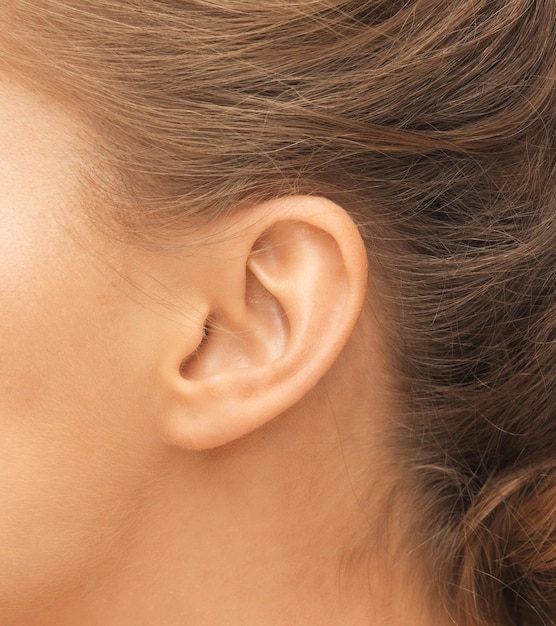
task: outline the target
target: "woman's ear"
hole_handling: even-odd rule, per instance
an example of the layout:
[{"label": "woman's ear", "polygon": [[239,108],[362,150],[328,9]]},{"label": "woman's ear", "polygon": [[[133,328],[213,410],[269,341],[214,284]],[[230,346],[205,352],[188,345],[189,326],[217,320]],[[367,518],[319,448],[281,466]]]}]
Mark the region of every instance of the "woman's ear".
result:
[{"label": "woman's ear", "polygon": [[[160,427],[167,443],[189,449],[205,449],[217,447],[250,433],[294,405],[317,384],[339,355],[351,334],[361,311],[367,287],[367,257],[359,231],[345,210],[322,197],[300,196],[283,198],[252,207],[246,213],[225,218],[218,228],[232,234],[213,245],[212,259],[220,259],[206,282],[204,294],[208,316],[203,340],[194,353],[171,359],[164,377],[166,392]],[[175,345],[184,344],[177,336]]]}]

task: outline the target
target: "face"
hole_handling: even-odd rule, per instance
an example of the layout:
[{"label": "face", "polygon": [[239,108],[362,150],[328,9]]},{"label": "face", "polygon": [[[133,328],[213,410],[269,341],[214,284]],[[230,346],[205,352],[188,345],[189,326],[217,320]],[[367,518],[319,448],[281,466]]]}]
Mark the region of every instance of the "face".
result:
[{"label": "face", "polygon": [[77,151],[76,123],[53,103],[10,80],[0,79],[0,495],[0,606],[7,612],[18,605],[39,605],[41,593],[47,599],[106,566],[128,532],[153,455],[151,429],[147,415],[156,410],[148,387],[152,363],[137,358],[133,348],[148,343],[149,309],[136,303],[116,277],[125,272],[123,251],[86,228],[74,191],[73,158]]}]

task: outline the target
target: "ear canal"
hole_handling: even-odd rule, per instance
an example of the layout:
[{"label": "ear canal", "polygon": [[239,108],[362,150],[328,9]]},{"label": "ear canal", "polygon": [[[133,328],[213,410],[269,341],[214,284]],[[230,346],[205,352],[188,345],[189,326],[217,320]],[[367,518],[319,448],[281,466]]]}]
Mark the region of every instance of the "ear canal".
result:
[{"label": "ear canal", "polygon": [[192,362],[198,359],[198,354],[201,349],[207,341],[210,330],[208,319],[204,324],[202,330],[201,339],[194,351],[181,361],[179,370],[181,376],[186,377],[189,370]]}]

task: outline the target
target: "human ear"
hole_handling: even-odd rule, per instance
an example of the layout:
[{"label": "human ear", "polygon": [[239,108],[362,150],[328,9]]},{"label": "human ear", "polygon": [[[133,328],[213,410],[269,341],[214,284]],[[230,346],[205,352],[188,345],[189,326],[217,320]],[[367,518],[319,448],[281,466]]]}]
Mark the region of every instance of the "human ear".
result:
[{"label": "human ear", "polygon": [[170,444],[189,449],[210,449],[225,444],[250,433],[293,406],[319,382],[343,349],[359,317],[367,288],[367,257],[359,231],[347,212],[327,199],[310,196],[296,196],[278,199],[249,209],[247,214],[225,218],[231,223],[218,225],[231,234],[211,252],[216,264],[205,288],[206,309],[210,311],[205,338],[194,353],[173,359],[164,376],[167,398],[160,425],[165,440]]}]

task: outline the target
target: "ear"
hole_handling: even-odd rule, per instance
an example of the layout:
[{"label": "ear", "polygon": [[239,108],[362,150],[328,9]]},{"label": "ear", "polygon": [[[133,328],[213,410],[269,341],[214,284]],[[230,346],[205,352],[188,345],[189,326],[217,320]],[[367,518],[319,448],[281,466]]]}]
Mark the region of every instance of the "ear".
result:
[{"label": "ear", "polygon": [[[219,232],[226,232],[226,238],[217,241],[211,254],[214,265],[203,295],[210,314],[206,323],[205,338],[195,352],[172,359],[165,375],[166,399],[160,426],[165,439],[170,444],[189,449],[207,449],[220,446],[254,431],[294,405],[318,383],[339,355],[351,334],[361,311],[367,289],[367,257],[359,231],[345,210],[325,198],[303,196],[283,198],[252,207],[243,214],[225,217],[218,225]],[[176,345],[184,345],[176,336]]]}]

